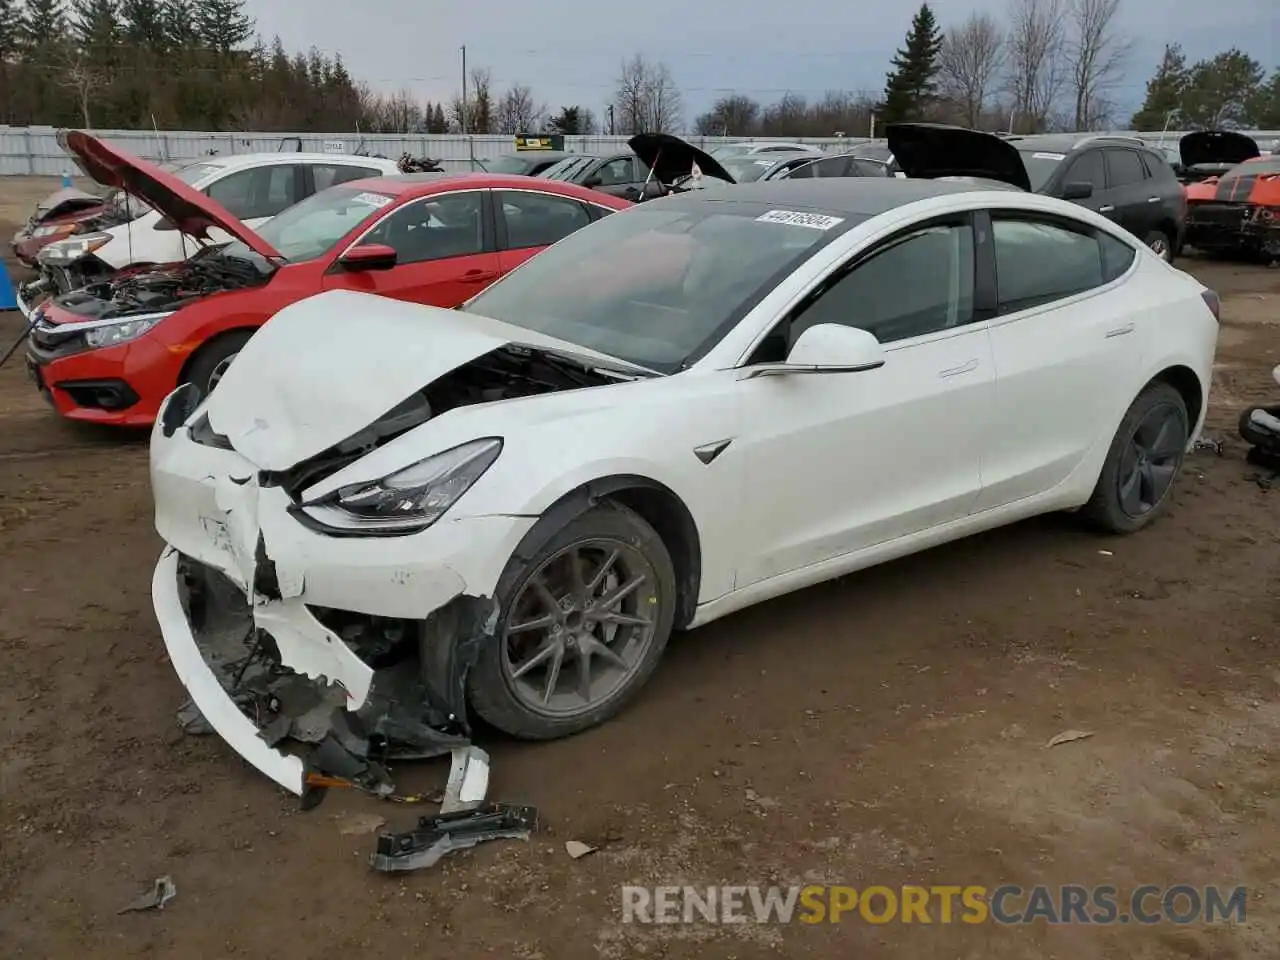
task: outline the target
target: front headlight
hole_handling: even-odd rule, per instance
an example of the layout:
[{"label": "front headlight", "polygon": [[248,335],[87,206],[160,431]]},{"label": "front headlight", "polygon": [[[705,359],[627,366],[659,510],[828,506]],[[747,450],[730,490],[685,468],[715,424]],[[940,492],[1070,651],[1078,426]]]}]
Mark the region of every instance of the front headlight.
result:
[{"label": "front headlight", "polygon": [[73,224],[63,224],[59,225],[50,225],[37,228],[31,235],[35,238],[44,238],[54,236],[61,234],[71,234],[75,232],[76,226]]},{"label": "front headlight", "polygon": [[42,248],[38,255],[38,260],[43,263],[55,266],[64,266],[74,262],[94,252],[104,246],[112,240],[112,235],[104,233],[92,233],[53,242]]},{"label": "front headlight", "polygon": [[136,339],[147,333],[165,318],[172,316],[175,311],[157,313],[123,318],[116,321],[89,329],[85,331],[85,339],[89,347],[96,348],[116,345]]},{"label": "front headlight", "polygon": [[336,530],[371,533],[407,534],[424,530],[441,517],[483,474],[496,460],[502,448],[501,438],[485,438],[469,442],[425,459],[376,481],[347,485],[325,496],[301,505],[305,514],[322,525]]}]

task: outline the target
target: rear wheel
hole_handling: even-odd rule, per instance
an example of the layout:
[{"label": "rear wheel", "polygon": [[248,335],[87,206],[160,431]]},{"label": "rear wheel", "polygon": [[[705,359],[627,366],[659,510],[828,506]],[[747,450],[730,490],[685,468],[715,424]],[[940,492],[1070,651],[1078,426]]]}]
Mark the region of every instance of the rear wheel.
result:
[{"label": "rear wheel", "polygon": [[1145,389],[1129,408],[1114,437],[1092,496],[1082,511],[1084,517],[1100,528],[1115,533],[1131,533],[1149,524],[1165,504],[1184,457],[1191,430],[1186,404],[1176,389],[1165,383],[1156,383]]},{"label": "rear wheel", "polygon": [[593,727],[617,713],[648,679],[660,658],[672,629],[676,600],[675,575],[670,555],[660,537],[642,517],[621,505],[605,502],[579,515],[550,538],[531,558],[513,556],[498,585],[497,598],[502,612],[494,641],[483,648],[469,681],[470,701],[479,716],[504,732],[525,739],[553,739]]},{"label": "rear wheel", "polygon": [[1175,240],[1166,232],[1162,230],[1151,231],[1143,240],[1149,248],[1168,263],[1172,263],[1175,255]]},{"label": "rear wheel", "polygon": [[234,359],[252,335],[252,331],[237,331],[222,335],[206,343],[194,354],[186,372],[185,382],[191,383],[199,390],[201,397],[206,397],[217,385]]}]

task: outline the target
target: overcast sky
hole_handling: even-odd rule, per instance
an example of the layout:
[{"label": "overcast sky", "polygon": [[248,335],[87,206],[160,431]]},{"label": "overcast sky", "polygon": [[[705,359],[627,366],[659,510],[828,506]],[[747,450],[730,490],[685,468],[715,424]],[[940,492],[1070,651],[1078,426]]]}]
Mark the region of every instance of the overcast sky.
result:
[{"label": "overcast sky", "polygon": [[[667,64],[684,95],[686,122],[726,92],[743,92],[767,103],[790,90],[813,99],[828,89],[881,90],[890,59],[909,26],[911,7],[889,3],[830,0],[647,0],[629,5],[577,0],[472,0],[468,3],[415,0],[377,0],[357,6],[343,0],[248,0],[247,6],[265,39],[277,33],[291,51],[314,46],[328,53],[341,53],[352,75],[385,92],[406,87],[425,99],[446,100],[460,88],[460,47],[465,44],[469,66],[489,67],[496,86],[526,83],[550,109],[576,102],[599,114],[611,95],[621,60],[637,52]],[[1122,0],[1121,30],[1135,41],[1125,82],[1113,95],[1127,114],[1141,102],[1145,83],[1167,43],[1181,43],[1190,60],[1236,46],[1260,60],[1268,71],[1280,65],[1280,0]],[[936,0],[932,5],[944,28],[979,8],[1001,13],[1002,0]]]}]

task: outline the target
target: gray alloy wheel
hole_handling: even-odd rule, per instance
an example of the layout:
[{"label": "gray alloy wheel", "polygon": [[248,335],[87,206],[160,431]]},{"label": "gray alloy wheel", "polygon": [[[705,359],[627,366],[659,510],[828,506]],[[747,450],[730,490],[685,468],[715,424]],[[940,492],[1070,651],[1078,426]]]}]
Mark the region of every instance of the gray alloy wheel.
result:
[{"label": "gray alloy wheel", "polygon": [[509,734],[528,739],[551,739],[589,728],[614,715],[645,682],[660,658],[672,628],[676,600],[675,575],[670,556],[660,537],[638,514],[620,505],[606,501],[582,513],[545,541],[532,558],[512,557],[499,585],[500,621],[494,640],[483,648],[468,681],[472,706],[485,720]]}]

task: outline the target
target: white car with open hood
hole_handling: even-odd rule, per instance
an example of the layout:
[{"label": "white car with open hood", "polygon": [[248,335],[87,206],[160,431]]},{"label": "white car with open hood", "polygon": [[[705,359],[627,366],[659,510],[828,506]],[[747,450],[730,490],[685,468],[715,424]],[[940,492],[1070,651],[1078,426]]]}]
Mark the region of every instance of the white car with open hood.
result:
[{"label": "white car with open hood", "polygon": [[455,312],[330,291],[282,310],[252,338],[206,401],[182,387],[167,399],[151,441],[157,529],[167,544],[153,576],[154,606],[176,672],[209,722],[246,760],[297,793],[313,771],[390,792],[389,760],[438,754],[467,743],[469,710],[518,738],[555,738],[611,717],[651,676],[672,630],[694,628],[743,607],[886,560],[1042,512],[1077,508],[1107,531],[1135,532],[1158,514],[1203,419],[1218,330],[1216,296],[1103,217],[1065,201],[965,182],[824,178],[739,185],[663,198],[605,218],[558,242]]}]

